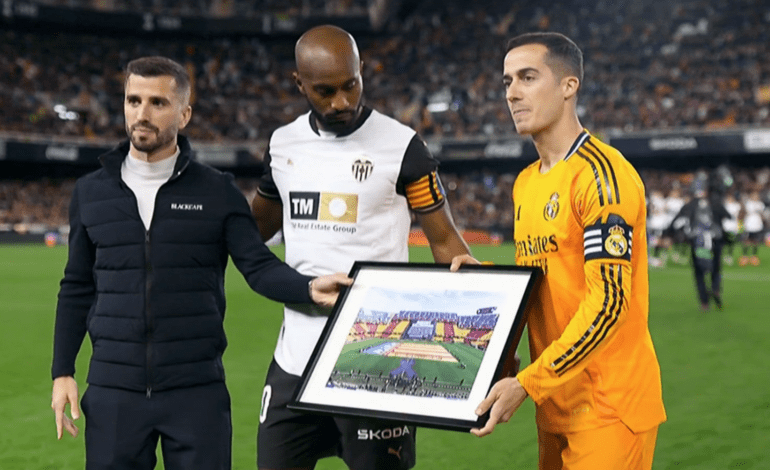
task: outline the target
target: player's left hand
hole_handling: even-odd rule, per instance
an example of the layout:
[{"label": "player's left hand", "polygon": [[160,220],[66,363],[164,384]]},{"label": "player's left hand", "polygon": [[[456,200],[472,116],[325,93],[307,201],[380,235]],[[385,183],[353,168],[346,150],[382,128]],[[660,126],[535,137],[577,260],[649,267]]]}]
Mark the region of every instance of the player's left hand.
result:
[{"label": "player's left hand", "polygon": [[333,307],[335,304],[342,286],[350,286],[354,280],[343,273],[335,273],[328,275],[320,276],[312,280],[311,285],[310,294],[312,299],[317,305],[325,307]]},{"label": "player's left hand", "polygon": [[469,254],[463,254],[454,256],[450,264],[450,272],[457,272],[463,264],[467,264],[474,265],[478,265],[482,264],[482,263]]},{"label": "player's left hand", "polygon": [[479,405],[475,413],[480,416],[487,412],[491,406],[490,416],[485,426],[481,429],[475,428],[471,429],[471,433],[479,437],[483,437],[491,433],[497,424],[508,422],[513,415],[521,405],[528,395],[526,391],[515,377],[508,377],[500,380],[493,386],[488,395]]}]

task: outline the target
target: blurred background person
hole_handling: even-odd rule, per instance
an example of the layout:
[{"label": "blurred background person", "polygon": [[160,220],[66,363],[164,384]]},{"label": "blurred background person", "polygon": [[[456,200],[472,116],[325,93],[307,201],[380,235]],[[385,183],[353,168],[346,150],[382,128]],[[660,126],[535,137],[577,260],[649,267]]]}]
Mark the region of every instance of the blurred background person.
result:
[{"label": "blurred background person", "polygon": [[732,191],[727,191],[723,205],[731,217],[723,220],[723,229],[725,233],[725,240],[723,257],[723,261],[730,266],[734,264],[734,247],[740,236],[743,229],[743,225],[740,218],[742,211],[742,205],[735,196]]},{"label": "blurred background person", "polygon": [[668,228],[664,233],[664,237],[666,237],[669,244],[672,248],[670,252],[672,260],[678,264],[687,264],[687,240],[682,223],[687,222],[683,220],[674,225],[674,220],[681,210],[687,201],[682,195],[681,189],[675,186],[669,192],[665,200],[665,210],[668,222]]},{"label": "blurred background person", "polygon": [[[684,205],[672,222],[672,226],[681,226],[690,244],[691,257],[701,311],[708,311],[712,299],[718,309],[722,309],[721,270],[722,250],[724,239],[723,220],[731,217],[721,202],[721,194],[718,187],[710,182],[703,172],[694,182],[694,198]],[[707,286],[706,275],[710,274],[710,282]]]},{"label": "blurred background person", "polygon": [[665,199],[661,190],[657,189],[653,189],[650,193],[648,204],[648,225],[649,245],[651,253],[649,260],[649,264],[654,267],[661,267],[665,266],[669,255],[670,241],[670,237],[665,236],[666,229],[669,225],[670,221],[666,213]]},{"label": "blurred background person", "polygon": [[743,255],[740,259],[739,263],[742,267],[750,264],[757,267],[760,263],[758,255],[758,247],[761,243],[763,239],[764,227],[763,214],[765,210],[765,203],[761,200],[759,191],[754,188],[744,201],[744,207],[745,211],[744,224],[745,233],[743,239]]}]

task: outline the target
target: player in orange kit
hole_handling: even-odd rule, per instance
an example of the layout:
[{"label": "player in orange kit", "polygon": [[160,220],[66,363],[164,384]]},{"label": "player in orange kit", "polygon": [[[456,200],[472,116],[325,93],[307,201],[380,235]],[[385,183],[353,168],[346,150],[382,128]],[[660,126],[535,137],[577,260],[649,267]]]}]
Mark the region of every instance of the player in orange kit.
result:
[{"label": "player in orange kit", "polygon": [[[513,187],[514,227],[517,265],[539,266],[545,274],[528,312],[528,331],[532,363],[513,377],[504,378],[497,382],[476,411],[480,415],[490,410],[490,416],[484,428],[471,430],[480,437],[491,433],[497,423],[507,422],[528,395],[536,402],[540,469],[624,469],[651,469],[658,427],[666,418],[662,400],[660,370],[648,328],[648,288],[645,194],[643,184],[636,171],[618,151],[600,141],[581,126],[576,111],[577,94],[583,78],[582,52],[569,38],[557,33],[530,33],[511,39],[504,62],[504,82],[508,105],[518,133],[531,136],[540,158],[520,173]],[[456,271],[461,264],[478,262],[467,255],[455,257],[451,269]]]}]

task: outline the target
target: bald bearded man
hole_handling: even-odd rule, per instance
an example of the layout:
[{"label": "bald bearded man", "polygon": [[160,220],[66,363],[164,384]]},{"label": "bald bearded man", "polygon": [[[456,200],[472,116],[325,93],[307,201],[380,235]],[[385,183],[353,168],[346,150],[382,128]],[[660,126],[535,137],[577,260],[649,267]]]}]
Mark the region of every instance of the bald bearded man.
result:
[{"label": "bald bearded man", "polygon": [[[264,157],[265,172],[251,207],[263,239],[268,240],[282,228],[286,247],[286,263],[301,272],[314,275],[349,270],[356,260],[408,262],[408,236],[413,212],[427,237],[436,263],[449,263],[453,256],[470,252],[453,222],[437,172],[438,164],[415,131],[363,104],[362,64],[354,38],[344,30],[329,25],[312,28],[297,41],[295,52],[297,70],[293,76],[299,91],[305,96],[311,110],[273,133]],[[263,392],[257,448],[259,469],[312,469],[319,458],[337,455],[352,469],[409,469],[415,464],[415,428],[398,422],[315,416],[286,409],[329,315],[329,310],[286,304],[282,328]]]}]

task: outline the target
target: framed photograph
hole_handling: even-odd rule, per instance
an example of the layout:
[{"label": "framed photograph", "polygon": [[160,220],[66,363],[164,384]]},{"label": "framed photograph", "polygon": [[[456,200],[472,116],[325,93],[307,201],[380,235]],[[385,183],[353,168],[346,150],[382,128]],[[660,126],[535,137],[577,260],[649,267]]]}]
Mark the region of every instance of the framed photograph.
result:
[{"label": "framed photograph", "polygon": [[465,265],[457,272],[450,272],[447,265],[401,263],[355,262],[350,274],[354,281],[340,296],[304,373],[302,383],[289,407],[296,410],[336,415],[391,419],[422,426],[465,431],[482,426],[488,417],[477,417],[474,410],[485,397],[496,380],[506,375],[525,324],[525,308],[539,271],[531,267],[488,265]]}]

